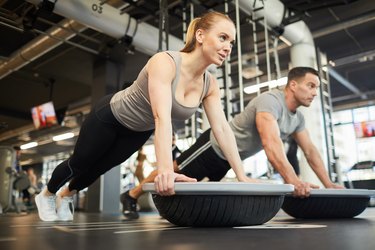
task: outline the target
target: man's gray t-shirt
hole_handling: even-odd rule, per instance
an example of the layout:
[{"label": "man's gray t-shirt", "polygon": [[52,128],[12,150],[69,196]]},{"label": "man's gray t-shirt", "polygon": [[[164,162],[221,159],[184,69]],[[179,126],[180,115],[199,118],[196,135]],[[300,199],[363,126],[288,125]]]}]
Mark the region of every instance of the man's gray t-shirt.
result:
[{"label": "man's gray t-shirt", "polygon": [[[271,90],[273,91],[266,92],[253,99],[246,107],[243,112],[237,115],[230,121],[230,125],[234,133],[241,159],[243,160],[255,154],[263,149],[260,137],[256,127],[255,117],[257,112],[266,112],[271,113],[277,122],[280,130],[280,137],[282,141],[286,141],[287,137],[293,133],[302,131],[305,127],[305,122],[302,113],[298,110],[294,113],[288,110],[285,100],[285,93],[281,90]],[[214,150],[221,158],[225,159],[223,154],[211,130],[210,139],[211,143]]]}]

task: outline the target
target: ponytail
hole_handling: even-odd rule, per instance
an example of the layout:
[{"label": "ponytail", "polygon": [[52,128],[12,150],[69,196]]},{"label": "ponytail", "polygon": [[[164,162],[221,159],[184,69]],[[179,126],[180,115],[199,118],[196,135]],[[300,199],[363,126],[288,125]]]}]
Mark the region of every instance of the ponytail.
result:
[{"label": "ponytail", "polygon": [[186,35],[186,43],[184,47],[181,51],[181,52],[185,52],[188,53],[194,50],[196,41],[195,35],[197,28],[195,28],[200,26],[198,25],[197,25],[201,19],[199,16],[198,18],[194,18],[189,25],[188,28]]}]

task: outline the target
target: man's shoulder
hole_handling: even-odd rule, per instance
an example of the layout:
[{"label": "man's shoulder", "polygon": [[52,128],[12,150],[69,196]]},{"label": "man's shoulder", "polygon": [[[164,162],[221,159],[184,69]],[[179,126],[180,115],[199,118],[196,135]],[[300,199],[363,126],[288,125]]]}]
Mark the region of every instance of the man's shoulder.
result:
[{"label": "man's shoulder", "polygon": [[302,110],[301,112],[298,108],[296,111],[296,113],[297,117],[301,117],[299,118],[304,119],[304,114],[303,116]]},{"label": "man's shoulder", "polygon": [[267,103],[271,102],[275,102],[279,103],[282,102],[284,97],[282,91],[278,90],[270,90],[272,91],[265,92],[260,95],[256,97],[257,102],[264,103],[262,102],[267,102]]}]

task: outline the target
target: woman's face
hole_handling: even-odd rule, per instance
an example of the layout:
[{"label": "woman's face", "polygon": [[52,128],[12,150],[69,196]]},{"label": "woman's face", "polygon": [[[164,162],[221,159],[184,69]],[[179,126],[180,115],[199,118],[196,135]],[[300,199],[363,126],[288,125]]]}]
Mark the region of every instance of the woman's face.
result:
[{"label": "woman's face", "polygon": [[214,64],[220,66],[229,55],[230,55],[234,41],[236,32],[235,27],[232,22],[222,18],[215,23],[210,30],[206,30],[201,32],[201,40],[200,40],[202,47],[204,56]]}]

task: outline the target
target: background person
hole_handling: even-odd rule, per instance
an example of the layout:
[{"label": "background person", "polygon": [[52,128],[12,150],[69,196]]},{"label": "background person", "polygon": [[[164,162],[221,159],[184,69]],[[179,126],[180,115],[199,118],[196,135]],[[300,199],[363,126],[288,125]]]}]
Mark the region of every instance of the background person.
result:
[{"label": "background person", "polygon": [[[139,215],[137,205],[137,199],[132,198],[129,194],[129,190],[128,190],[120,195],[120,200],[122,204],[122,212],[126,218],[131,219],[135,219],[139,218]],[[176,159],[181,153],[180,149],[177,147],[176,142],[176,135],[177,134],[173,133],[172,140],[172,160],[175,161]],[[143,180],[139,182],[140,183],[144,182],[143,181]]]}]

